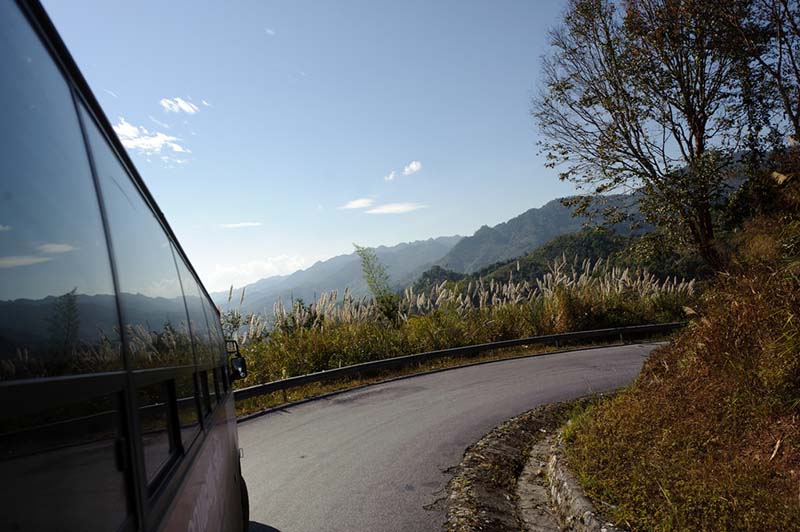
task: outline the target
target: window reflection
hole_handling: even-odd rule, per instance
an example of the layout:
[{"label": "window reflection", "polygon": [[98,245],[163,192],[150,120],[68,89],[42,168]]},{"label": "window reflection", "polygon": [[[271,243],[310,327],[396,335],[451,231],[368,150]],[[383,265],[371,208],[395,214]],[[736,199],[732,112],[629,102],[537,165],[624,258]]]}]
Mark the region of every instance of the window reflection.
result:
[{"label": "window reflection", "polygon": [[209,377],[207,371],[200,371],[199,375],[201,387],[201,408],[204,416],[210,414],[213,406],[211,394],[213,390],[213,388],[209,386]]},{"label": "window reflection", "polygon": [[203,302],[204,297],[194,277],[179,255],[176,254],[177,262],[188,311],[197,359],[197,364],[201,367],[206,367],[214,364],[217,360],[214,356],[214,349],[211,342],[211,338]]},{"label": "window reflection", "polygon": [[210,335],[213,360],[218,365],[225,365],[227,359],[224,338],[218,313],[205,296],[202,301],[206,312],[207,322],[209,326],[209,331]]},{"label": "window reflection", "polygon": [[187,323],[186,312],[170,243],[162,227],[106,140],[86,111],[82,108],[88,136],[105,205],[118,279],[120,308],[122,312],[130,361],[132,368],[148,368],[166,366],[189,365],[194,362]]},{"label": "window reflection", "polygon": [[[14,2],[0,2],[0,148],[0,381],[57,376],[122,369],[118,337],[119,324],[107,249],[89,163],[72,97],[64,78]],[[120,440],[120,397],[107,396],[18,417],[17,404],[0,409],[0,530],[117,530],[129,514],[125,490],[125,478],[117,452]]]},{"label": "window reflection", "polygon": [[199,415],[195,379],[195,374],[178,377],[175,382],[178,407],[178,415],[181,434],[181,439],[184,450],[188,449],[198,434],[200,429],[199,420]]},{"label": "window reflection", "polygon": [[108,257],[97,199],[73,101],[66,83],[41,44],[13,3],[3,2],[0,8],[0,64],[4,67],[0,83],[0,168],[0,381],[122,369],[117,332],[118,320]]},{"label": "window reflection", "polygon": [[169,436],[169,401],[166,382],[138,389],[138,398],[140,423],[143,445],[145,469],[148,483],[152,482],[177,451]]},{"label": "window reflection", "polygon": [[121,465],[116,450],[121,443],[120,432],[119,399],[115,397],[102,397],[97,399],[52,409],[34,415],[0,420],[0,498],[3,502],[3,510],[0,514],[0,530],[116,530],[128,513],[124,477],[120,470]]}]

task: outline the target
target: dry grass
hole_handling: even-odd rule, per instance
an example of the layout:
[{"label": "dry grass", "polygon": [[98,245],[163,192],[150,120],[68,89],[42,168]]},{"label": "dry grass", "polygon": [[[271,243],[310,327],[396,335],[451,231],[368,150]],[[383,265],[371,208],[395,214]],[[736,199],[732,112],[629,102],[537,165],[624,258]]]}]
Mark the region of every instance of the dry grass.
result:
[{"label": "dry grass", "polygon": [[535,284],[510,280],[504,284],[494,281],[473,283],[460,291],[444,283],[428,292],[418,294],[409,289],[398,299],[396,312],[387,317],[386,309],[369,298],[354,299],[346,289],[341,299],[337,293],[324,294],[310,305],[296,305],[288,310],[278,301],[270,321],[262,316],[242,316],[230,311],[225,315],[229,331],[237,335],[250,370],[249,378],[239,383],[241,387],[368,361],[448,348],[540,335],[590,329],[682,320],[684,306],[692,304],[695,297],[693,283],[675,280],[660,281],[643,271],[636,272],[612,267],[602,262],[580,264],[563,259],[554,263],[551,271]]},{"label": "dry grass", "polygon": [[671,345],[654,351],[634,385],[622,394],[576,418],[568,433],[568,457],[591,497],[604,502],[610,518],[635,530],[799,530],[800,522],[800,224],[795,213],[782,218],[764,218],[750,223],[738,240],[738,261],[706,291],[699,316]]}]

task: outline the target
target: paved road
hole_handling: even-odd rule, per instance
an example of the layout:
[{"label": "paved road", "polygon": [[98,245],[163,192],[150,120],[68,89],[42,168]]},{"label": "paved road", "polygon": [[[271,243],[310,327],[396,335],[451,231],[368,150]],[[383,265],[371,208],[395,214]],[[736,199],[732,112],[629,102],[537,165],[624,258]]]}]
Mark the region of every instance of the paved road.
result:
[{"label": "paved road", "polygon": [[433,504],[443,493],[450,476],[445,470],[458,464],[466,448],[502,421],[542,404],[578,397],[590,392],[611,390],[632,380],[654,344],[639,344],[587,350],[472,366],[381,384],[288,408],[239,425],[240,445],[244,448],[243,473],[250,489],[252,532],[344,531],[439,531],[444,518],[441,503]]}]

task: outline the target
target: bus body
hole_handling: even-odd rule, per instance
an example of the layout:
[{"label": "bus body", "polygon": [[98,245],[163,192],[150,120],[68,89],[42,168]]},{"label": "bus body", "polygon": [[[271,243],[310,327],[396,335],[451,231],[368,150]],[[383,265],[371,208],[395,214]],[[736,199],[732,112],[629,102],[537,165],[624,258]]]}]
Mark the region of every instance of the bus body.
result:
[{"label": "bus body", "polygon": [[0,1],[0,315],[0,531],[76,531],[247,530],[247,493],[241,474],[230,363],[217,310],[47,16],[37,1]]}]

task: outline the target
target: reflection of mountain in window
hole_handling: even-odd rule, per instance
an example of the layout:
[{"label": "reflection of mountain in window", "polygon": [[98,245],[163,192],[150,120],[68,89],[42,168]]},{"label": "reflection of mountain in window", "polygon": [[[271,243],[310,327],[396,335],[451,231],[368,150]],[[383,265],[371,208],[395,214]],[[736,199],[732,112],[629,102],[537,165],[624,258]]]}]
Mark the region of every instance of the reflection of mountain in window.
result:
[{"label": "reflection of mountain in window", "polygon": [[120,306],[124,323],[129,359],[133,368],[146,368],[194,364],[194,360],[187,322],[187,314],[172,248],[164,229],[114,151],[89,114],[81,107],[98,177],[98,181],[105,206],[117,273]]},{"label": "reflection of mountain in window", "polygon": [[4,78],[14,82],[0,84],[0,124],[14,126],[0,128],[0,380],[38,377],[121,369],[122,364],[118,346],[118,320],[109,260],[96,191],[72,96],[60,73],[13,3],[3,3],[0,19],[0,58]]}]

